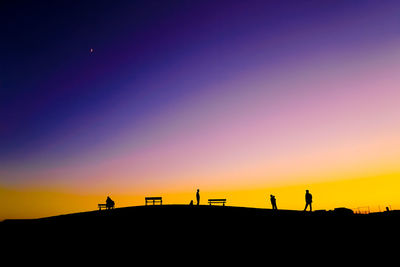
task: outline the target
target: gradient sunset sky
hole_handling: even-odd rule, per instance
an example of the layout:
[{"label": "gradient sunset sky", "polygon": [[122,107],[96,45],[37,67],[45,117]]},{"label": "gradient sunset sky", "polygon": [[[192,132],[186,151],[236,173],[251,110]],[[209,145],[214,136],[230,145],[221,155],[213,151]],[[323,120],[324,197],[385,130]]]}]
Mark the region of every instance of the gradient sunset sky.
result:
[{"label": "gradient sunset sky", "polygon": [[31,218],[96,209],[109,194],[119,206],[144,205],[144,196],[163,196],[165,203],[190,203],[199,187],[204,205],[208,197],[227,198],[230,205],[270,208],[269,195],[276,195],[278,209],[304,209],[304,190],[309,189],[314,198],[314,209],[369,207],[376,211],[390,205],[391,209],[400,209],[400,1],[254,1],[162,1],[9,1],[0,3],[0,218]]}]

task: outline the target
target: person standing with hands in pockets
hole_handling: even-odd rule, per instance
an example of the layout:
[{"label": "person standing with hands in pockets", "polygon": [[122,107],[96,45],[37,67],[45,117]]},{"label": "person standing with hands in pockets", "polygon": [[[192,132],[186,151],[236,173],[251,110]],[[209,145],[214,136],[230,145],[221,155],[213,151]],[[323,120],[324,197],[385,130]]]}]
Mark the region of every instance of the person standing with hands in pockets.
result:
[{"label": "person standing with hands in pockets", "polygon": [[197,203],[197,207],[199,205],[200,201],[200,196],[199,189],[197,189],[196,197]]}]

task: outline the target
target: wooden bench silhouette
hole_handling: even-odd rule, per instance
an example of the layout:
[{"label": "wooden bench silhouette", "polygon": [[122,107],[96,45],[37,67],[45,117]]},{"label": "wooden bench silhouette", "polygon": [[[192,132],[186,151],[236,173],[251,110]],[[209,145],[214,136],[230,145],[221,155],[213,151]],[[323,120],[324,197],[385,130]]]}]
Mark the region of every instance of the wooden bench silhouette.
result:
[{"label": "wooden bench silhouette", "polygon": [[[98,205],[99,210],[102,210],[102,208],[107,209],[107,204],[98,204]],[[114,209],[114,206],[109,207],[113,209]]]},{"label": "wooden bench silhouette", "polygon": [[146,207],[149,201],[150,203],[152,202],[154,206],[156,203],[156,202],[160,203],[161,206],[162,204],[162,197],[145,197],[145,201]]},{"label": "wooden bench silhouette", "polygon": [[218,204],[218,203],[223,205],[224,206],[225,206],[226,200],[227,199],[208,199],[208,202],[210,206],[214,203],[217,204]]}]

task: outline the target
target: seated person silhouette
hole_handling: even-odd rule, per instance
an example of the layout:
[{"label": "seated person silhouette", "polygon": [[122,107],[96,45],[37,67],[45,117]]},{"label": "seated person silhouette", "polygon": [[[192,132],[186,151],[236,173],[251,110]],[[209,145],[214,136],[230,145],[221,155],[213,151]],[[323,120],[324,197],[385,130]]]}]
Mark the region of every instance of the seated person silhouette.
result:
[{"label": "seated person silhouette", "polygon": [[115,203],[108,195],[106,202],[106,208],[109,209],[113,209],[115,205]]}]

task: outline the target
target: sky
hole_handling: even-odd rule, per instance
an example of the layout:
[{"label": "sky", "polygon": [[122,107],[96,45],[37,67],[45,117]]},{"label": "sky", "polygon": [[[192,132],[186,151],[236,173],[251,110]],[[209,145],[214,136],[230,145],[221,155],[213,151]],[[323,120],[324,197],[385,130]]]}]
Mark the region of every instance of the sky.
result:
[{"label": "sky", "polygon": [[278,209],[304,209],[304,190],[309,189],[314,198],[314,209],[332,209],[336,207],[378,211],[385,208],[400,209],[400,39],[400,3],[396,1],[288,1],[224,1],[150,1],[1,1],[0,9],[0,218],[33,218],[95,209],[109,194],[119,206],[144,205],[144,196],[162,196],[165,204],[190,203],[199,187],[203,205],[209,197],[227,198],[228,205],[270,208],[269,195],[276,195]]}]

